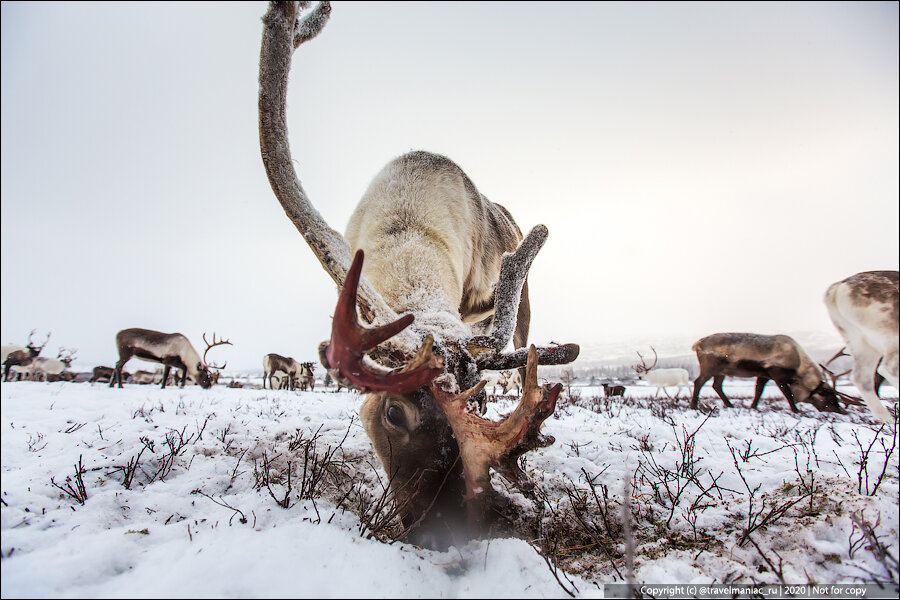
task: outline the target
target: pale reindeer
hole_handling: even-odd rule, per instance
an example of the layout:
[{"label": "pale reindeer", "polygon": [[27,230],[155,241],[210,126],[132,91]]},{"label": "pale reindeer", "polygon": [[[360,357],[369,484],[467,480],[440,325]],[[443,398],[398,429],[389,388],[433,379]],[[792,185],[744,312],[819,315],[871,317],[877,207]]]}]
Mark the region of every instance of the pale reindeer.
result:
[{"label": "pale reindeer", "polygon": [[697,409],[700,389],[709,379],[713,377],[713,388],[727,407],[733,407],[722,387],[725,377],[756,378],[756,387],[751,408],[756,408],[768,381],[774,381],[787,400],[793,412],[798,412],[797,403],[810,402],[820,411],[843,412],[838,399],[850,404],[859,404],[856,400],[833,389],[825,380],[825,374],[822,369],[793,338],[785,335],[767,335],[748,333],[718,333],[700,339],[693,344],[699,362],[700,372],[695,380],[690,408]]},{"label": "pale reindeer", "polygon": [[3,381],[9,381],[11,376],[11,370],[16,373],[20,379],[26,374],[30,375],[33,371],[33,361],[41,352],[48,342],[51,334],[49,332],[43,343],[39,345],[32,340],[33,336],[37,330],[32,329],[28,336],[26,346],[14,345],[2,345]]},{"label": "pale reindeer", "polygon": [[[295,173],[286,131],[287,84],[293,50],[318,34],[330,16],[330,4],[324,1],[302,15],[307,3],[273,2],[266,13],[260,62],[259,113],[261,153],[270,183],[284,210],[342,291],[332,321],[332,338],[320,347],[320,359],[335,379],[366,392],[360,419],[385,469],[408,538],[435,548],[488,532],[498,494],[491,485],[490,467],[527,492],[534,487],[516,463],[524,452],[553,442],[539,432],[542,422],[553,412],[560,386],[538,386],[537,364],[565,364],[577,358],[577,345],[504,352],[511,338],[516,349],[526,344],[529,321],[526,278],[531,263],[547,236],[547,227],[537,226],[523,239],[509,212],[486,199],[457,165],[443,156],[415,151],[391,161],[373,180],[350,218],[345,238],[328,226],[309,201]],[[467,402],[484,394],[479,372],[518,368],[527,364],[528,373],[519,407],[503,422],[486,421],[466,411]],[[378,326],[367,329],[359,318]]]},{"label": "pale reindeer", "polygon": [[894,423],[894,418],[878,397],[877,388],[880,384],[878,377],[883,377],[895,388],[900,387],[898,376],[900,361],[898,354],[898,336],[900,332],[899,300],[900,288],[898,271],[869,271],[853,275],[828,287],[824,299],[830,318],[845,342],[853,359],[852,381],[859,391],[864,401],[878,420],[887,423]]},{"label": "pale reindeer", "polygon": [[[119,389],[123,387],[122,367],[133,357],[148,361],[163,364],[163,373],[161,378],[162,388],[166,388],[171,368],[182,370],[181,387],[185,386],[188,377],[192,378],[197,384],[206,389],[213,385],[213,377],[209,369],[222,369],[225,365],[219,367],[205,363],[206,353],[213,347],[224,344],[231,345],[229,340],[216,341],[213,333],[213,343],[207,342],[205,332],[202,337],[207,344],[203,360],[186,337],[179,333],[170,334],[139,328],[121,330],[116,336],[116,344],[120,358],[115,367],[113,376],[108,387],[113,387],[117,382]],[[137,373],[133,377],[136,383]]]},{"label": "pale reindeer", "polygon": [[34,358],[34,371],[33,378],[38,381],[52,381],[64,378],[64,372],[71,367],[72,362],[76,359],[76,350],[60,347],[56,358],[38,357]]},{"label": "pale reindeer", "polygon": [[654,356],[653,364],[648,366],[641,354],[637,351],[641,364],[632,366],[638,376],[650,385],[656,387],[655,397],[658,397],[660,389],[670,398],[667,388],[677,386],[676,393],[676,400],[681,391],[681,387],[684,386],[687,392],[690,393],[690,376],[688,370],[681,368],[655,368],[658,362],[658,355],[654,348],[651,346]]}]

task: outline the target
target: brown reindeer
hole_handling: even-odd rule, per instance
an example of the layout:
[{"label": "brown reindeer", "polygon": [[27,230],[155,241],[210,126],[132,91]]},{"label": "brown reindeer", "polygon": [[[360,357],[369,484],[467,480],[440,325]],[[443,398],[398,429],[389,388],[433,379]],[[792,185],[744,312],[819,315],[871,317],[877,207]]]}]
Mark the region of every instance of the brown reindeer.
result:
[{"label": "brown reindeer", "polygon": [[266,389],[266,380],[268,376],[269,389],[276,389],[273,379],[279,371],[286,373],[286,380],[279,381],[278,390],[286,386],[292,391],[294,390],[303,365],[300,362],[290,357],[285,357],[275,353],[269,353],[263,357],[263,389]]},{"label": "brown reindeer", "polygon": [[876,418],[885,423],[894,423],[894,418],[879,399],[877,389],[885,378],[895,387],[900,387],[900,351],[898,337],[900,333],[900,271],[871,271],[856,274],[832,285],[827,289],[824,300],[832,321],[847,345],[853,358],[852,380]]},{"label": "brown reindeer", "polygon": [[[319,33],[330,15],[330,4],[324,1],[302,15],[307,3],[273,2],[265,16],[260,64],[259,113],[261,153],[270,183],[284,210],[342,292],[332,320],[332,338],[320,347],[320,360],[336,380],[367,393],[360,411],[362,423],[387,473],[401,520],[411,540],[434,548],[486,532],[502,499],[490,484],[490,467],[527,492],[534,487],[516,464],[521,454],[554,441],[538,433],[542,423],[552,412],[561,386],[537,385],[537,364],[565,364],[575,359],[579,348],[574,344],[525,350],[530,318],[526,282],[529,266],[547,237],[547,228],[538,225],[524,239],[508,211],[486,199],[458,166],[444,156],[414,151],[392,161],[375,176],[350,219],[345,238],[330,228],[309,201],[295,173],[286,132],[286,93],[293,50]],[[519,406],[504,422],[487,421],[467,411],[467,404],[479,402],[484,393],[479,371],[526,367],[528,372]],[[504,352],[511,338],[517,351]]]},{"label": "brown reindeer", "polygon": [[700,372],[694,383],[691,408],[697,409],[701,387],[713,377],[713,388],[728,408],[733,406],[725,394],[722,385],[726,376],[735,377],[756,378],[756,388],[751,408],[756,408],[766,384],[771,380],[775,382],[787,400],[793,412],[798,412],[796,402],[811,402],[819,411],[844,412],[837,400],[857,404],[855,400],[834,390],[826,381],[822,370],[792,337],[784,335],[765,335],[749,333],[718,333],[699,339],[693,346],[699,362]]},{"label": "brown reindeer", "polygon": [[616,397],[620,397],[624,396],[626,389],[624,385],[618,384],[606,383],[602,383],[602,385],[606,398]]},{"label": "brown reindeer", "polygon": [[12,345],[6,345],[2,347],[3,380],[8,382],[10,378],[10,370],[14,367],[26,368],[30,370],[36,358],[47,344],[51,335],[49,332],[43,343],[39,345],[34,342],[32,338],[36,331],[33,328],[29,334],[26,346]]},{"label": "brown reindeer", "polygon": [[181,387],[185,386],[187,375],[205,389],[213,385],[209,369],[186,337],[179,333],[170,334],[139,328],[120,330],[116,336],[116,344],[120,358],[115,367],[109,386],[113,387],[117,382],[119,389],[123,387],[122,367],[133,357],[163,364],[162,388],[165,389],[171,368],[181,369],[185,374],[181,381]]},{"label": "brown reindeer", "polygon": [[313,391],[315,386],[315,379],[314,375],[315,365],[311,362],[303,362],[297,378],[297,384],[302,391]]}]

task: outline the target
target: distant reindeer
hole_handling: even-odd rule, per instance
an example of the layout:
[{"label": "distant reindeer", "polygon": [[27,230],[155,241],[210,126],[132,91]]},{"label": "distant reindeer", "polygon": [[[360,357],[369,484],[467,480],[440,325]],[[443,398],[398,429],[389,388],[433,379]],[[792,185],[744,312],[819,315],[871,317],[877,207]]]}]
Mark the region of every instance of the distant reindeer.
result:
[{"label": "distant reindeer", "polygon": [[306,390],[313,391],[315,386],[315,379],[313,373],[315,369],[314,363],[310,362],[301,363],[301,368],[297,379],[297,383],[301,390],[306,391]]},{"label": "distant reindeer", "polygon": [[56,358],[36,357],[34,360],[34,379],[38,381],[53,381],[63,379],[63,373],[70,368],[72,363],[76,357],[77,350],[60,347]]},{"label": "distant reindeer", "polygon": [[688,393],[690,390],[690,376],[687,370],[682,368],[676,368],[656,369],[655,367],[658,362],[658,356],[655,348],[651,347],[655,357],[652,365],[648,366],[641,354],[637,351],[641,364],[632,367],[641,379],[645,380],[650,385],[656,387],[655,397],[657,397],[661,388],[667,396],[671,398],[666,388],[672,386],[677,386],[676,393],[676,399],[683,385]]},{"label": "distant reindeer", "polygon": [[[132,328],[118,332],[116,342],[120,358],[116,365],[113,377],[110,381],[110,388],[117,384],[122,389],[122,367],[133,357],[152,362],[162,363],[164,367],[161,387],[165,389],[171,368],[180,369],[206,390],[213,384],[209,368],[183,334],[177,333],[170,334],[139,328]],[[231,344],[226,340],[208,346],[207,351],[214,345]],[[186,377],[182,377],[181,388],[185,385]]]},{"label": "distant reindeer", "polygon": [[140,385],[147,385],[156,383],[160,383],[162,379],[161,372],[154,372],[143,370],[137,370],[131,377],[131,382]]},{"label": "distant reindeer", "polygon": [[620,397],[624,396],[626,389],[624,385],[608,383],[601,383],[607,398],[614,397]]},{"label": "distant reindeer", "polygon": [[771,380],[775,382],[787,400],[793,412],[798,412],[796,402],[811,402],[819,411],[844,412],[837,400],[855,404],[859,402],[834,390],[825,380],[825,375],[820,367],[793,338],[785,335],[765,335],[749,333],[718,333],[700,339],[693,344],[700,366],[700,372],[694,384],[691,408],[697,409],[700,389],[709,379],[713,377],[713,388],[728,408],[733,406],[721,387],[726,376],[735,377],[756,378],[756,388],[751,408],[756,408],[766,384]]},{"label": "distant reindeer", "polygon": [[854,364],[851,378],[865,402],[878,420],[887,423],[894,423],[894,418],[879,399],[876,384],[876,374],[886,379],[895,387],[900,387],[900,353],[897,348],[900,328],[900,271],[871,271],[858,273],[828,287],[824,299],[830,318],[847,345],[853,358]]},{"label": "distant reindeer", "polygon": [[[302,369],[302,364],[291,357],[285,357],[275,353],[268,353],[263,358],[263,389],[266,389],[266,379],[269,378],[269,388],[274,390],[273,377],[279,371],[283,371],[287,377],[287,385],[290,390],[294,390],[299,376]],[[279,379],[279,390],[285,383]]]},{"label": "distant reindeer", "polygon": [[[98,366],[93,369],[91,378],[90,379],[90,383],[99,382],[105,383],[110,381],[114,375],[115,369],[112,367],[102,366]],[[130,382],[132,377],[131,373],[123,370],[122,375],[125,382]]]},{"label": "distant reindeer", "polygon": [[34,343],[32,338],[36,331],[34,328],[29,334],[26,346],[12,345],[6,345],[2,346],[2,362],[4,371],[3,376],[4,381],[9,381],[10,377],[10,370],[14,367],[27,367],[27,369],[18,369],[21,372],[26,370],[30,372],[34,358],[38,356],[50,339],[50,333],[41,345]]}]

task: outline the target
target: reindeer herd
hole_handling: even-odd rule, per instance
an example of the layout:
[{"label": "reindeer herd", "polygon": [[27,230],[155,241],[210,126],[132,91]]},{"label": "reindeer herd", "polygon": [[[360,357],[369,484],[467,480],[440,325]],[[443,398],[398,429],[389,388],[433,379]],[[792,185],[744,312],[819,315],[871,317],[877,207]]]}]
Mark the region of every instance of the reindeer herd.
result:
[{"label": "reindeer herd", "polygon": [[[364,393],[360,419],[387,474],[390,488],[409,541],[438,549],[484,533],[509,520],[510,502],[491,480],[491,468],[528,496],[535,486],[517,460],[526,453],[555,442],[541,430],[543,422],[554,412],[562,385],[538,382],[538,365],[566,365],[578,358],[579,345],[554,343],[540,347],[528,344],[530,317],[528,270],[549,235],[546,226],[536,225],[524,236],[508,209],[487,199],[457,164],[444,156],[422,151],[409,152],[389,162],[372,180],[351,216],[344,236],[330,227],[310,201],[296,173],[288,139],[286,112],[288,81],[294,50],[318,35],[330,18],[331,3],[272,2],[264,18],[259,77],[259,127],[262,161],[275,197],[340,291],[332,322],[331,338],[319,346],[319,361],[338,384]],[[859,403],[827,383],[825,373],[790,336],[718,332],[694,343],[701,372],[693,382],[691,408],[698,408],[699,391],[708,380],[726,407],[732,405],[721,387],[725,377],[756,377],[755,408],[766,384],[773,380],[796,412],[798,403],[809,402],[822,411],[842,411],[841,403]],[[876,371],[898,388],[898,272],[877,271],[857,274],[827,288],[826,307],[854,360],[853,381],[876,418],[893,422],[874,387]],[[212,339],[201,357],[184,335],[128,328],[116,336],[119,359],[114,368],[93,374],[121,387],[126,378],[125,364],[133,357],[162,364],[161,383],[165,388],[171,369],[181,373],[180,386],[190,379],[205,388],[215,383],[217,367],[206,362],[207,351],[231,342]],[[314,386],[313,364],[269,353],[263,359],[263,386],[303,389]],[[483,418],[487,385],[520,390],[518,406],[500,422]],[[685,369],[656,369],[640,356],[639,375],[658,390],[692,385]],[[4,354],[4,373],[37,357],[41,347],[30,343]],[[625,388],[607,385],[607,394],[623,394]]]}]

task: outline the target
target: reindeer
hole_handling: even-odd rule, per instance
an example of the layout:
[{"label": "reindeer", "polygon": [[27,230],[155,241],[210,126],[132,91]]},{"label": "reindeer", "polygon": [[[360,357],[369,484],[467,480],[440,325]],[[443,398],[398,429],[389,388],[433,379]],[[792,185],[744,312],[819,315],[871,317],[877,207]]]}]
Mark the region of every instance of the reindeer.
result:
[{"label": "reindeer", "polygon": [[139,385],[147,385],[162,382],[162,375],[161,371],[154,372],[143,370],[137,370],[131,377],[132,382]]},{"label": "reindeer", "polygon": [[60,347],[56,358],[36,357],[34,360],[34,379],[38,381],[53,381],[64,378],[62,373],[70,368],[76,356],[76,350]]},{"label": "reindeer", "polygon": [[[269,389],[282,389],[286,384],[289,389],[293,391],[302,369],[302,364],[291,357],[285,357],[275,353],[271,353],[264,356],[263,361],[263,388],[265,390],[267,375],[269,380]],[[277,388],[273,383],[273,379],[279,371],[284,372],[287,379],[279,378]]]},{"label": "reindeer", "polygon": [[314,363],[310,362],[301,363],[301,368],[297,379],[297,383],[301,390],[306,391],[306,390],[313,391],[315,386],[315,379],[313,374],[315,367]]},{"label": "reindeer", "polygon": [[24,371],[30,373],[34,370],[32,364],[34,360],[48,343],[51,333],[47,333],[47,337],[41,345],[34,343],[32,338],[37,329],[32,329],[28,336],[26,346],[12,345],[2,345],[3,381],[10,381],[10,371],[13,367],[17,367],[18,375],[20,380]]},{"label": "reindeer", "polygon": [[[107,382],[111,380],[115,371],[115,369],[111,367],[101,366],[97,366],[92,371],[92,376],[90,379],[90,383],[99,382]],[[128,372],[123,370],[122,375],[125,382],[130,382],[132,375]]]},{"label": "reindeer", "polygon": [[727,407],[734,407],[721,388],[726,376],[756,378],[756,388],[751,408],[757,408],[762,393],[769,380],[774,381],[788,401],[792,412],[799,412],[795,403],[810,402],[820,411],[844,413],[838,399],[847,403],[858,404],[854,399],[833,389],[825,380],[825,375],[820,367],[793,338],[785,335],[765,335],[749,333],[718,333],[700,339],[693,344],[700,366],[700,372],[694,383],[693,393],[690,407],[695,410],[698,406],[700,388],[713,377],[713,388]]},{"label": "reindeer", "polygon": [[[179,333],[170,334],[139,328],[120,330],[115,337],[120,358],[115,367],[113,376],[108,387],[113,387],[117,382],[119,388],[123,388],[122,367],[133,357],[163,364],[162,389],[165,389],[171,368],[181,369],[184,373],[180,383],[183,389],[188,375],[203,388],[208,389],[213,383],[209,366],[201,358],[185,336]],[[208,344],[204,357],[211,347],[223,344],[230,344],[228,340],[216,342],[214,333],[214,344],[207,343],[204,332],[203,340]],[[133,377],[137,383],[137,372]]]},{"label": "reindeer", "polygon": [[[376,175],[350,218],[345,237],[330,228],[311,204],[296,175],[286,132],[286,93],[291,60],[295,48],[319,34],[330,15],[330,4],[323,1],[308,11],[306,2],[272,2],[265,16],[260,64],[259,113],[261,155],[273,190],[286,213],[341,290],[333,318],[331,339],[319,347],[320,360],[336,379],[365,393],[360,418],[386,471],[407,537],[420,544],[436,548],[487,531],[500,495],[491,487],[491,466],[528,493],[534,485],[516,465],[519,455],[554,441],[540,434],[541,423],[553,412],[561,386],[538,386],[537,364],[565,364],[577,358],[578,347],[573,344],[524,350],[530,319],[526,280],[528,269],[547,236],[546,226],[536,226],[524,239],[508,211],[486,199],[456,163],[436,154],[416,150],[392,160]],[[523,396],[517,409],[503,422],[486,421],[466,411],[467,403],[484,395],[479,371],[511,369],[528,366]],[[511,338],[516,351],[504,352]]]},{"label": "reindeer", "polygon": [[878,392],[882,377],[895,387],[900,387],[898,372],[900,368],[900,357],[898,351],[898,336],[900,332],[900,282],[900,271],[870,271],[855,274],[828,287],[824,299],[830,318],[845,342],[853,358],[852,381],[861,394],[864,401],[878,420],[887,423],[894,423],[894,418],[879,399]]},{"label": "reindeer", "polygon": [[637,351],[641,364],[632,366],[640,378],[644,380],[649,384],[656,387],[656,392],[654,397],[657,397],[661,388],[669,399],[670,397],[666,387],[677,386],[676,393],[676,400],[683,385],[688,392],[690,389],[690,376],[687,370],[682,368],[676,368],[656,369],[655,367],[658,362],[658,356],[654,348],[651,346],[654,356],[654,361],[652,365],[647,366],[645,360],[641,354]]},{"label": "reindeer", "polygon": [[602,383],[602,385],[606,398],[615,397],[620,397],[624,396],[626,389],[624,385],[608,383]]}]

